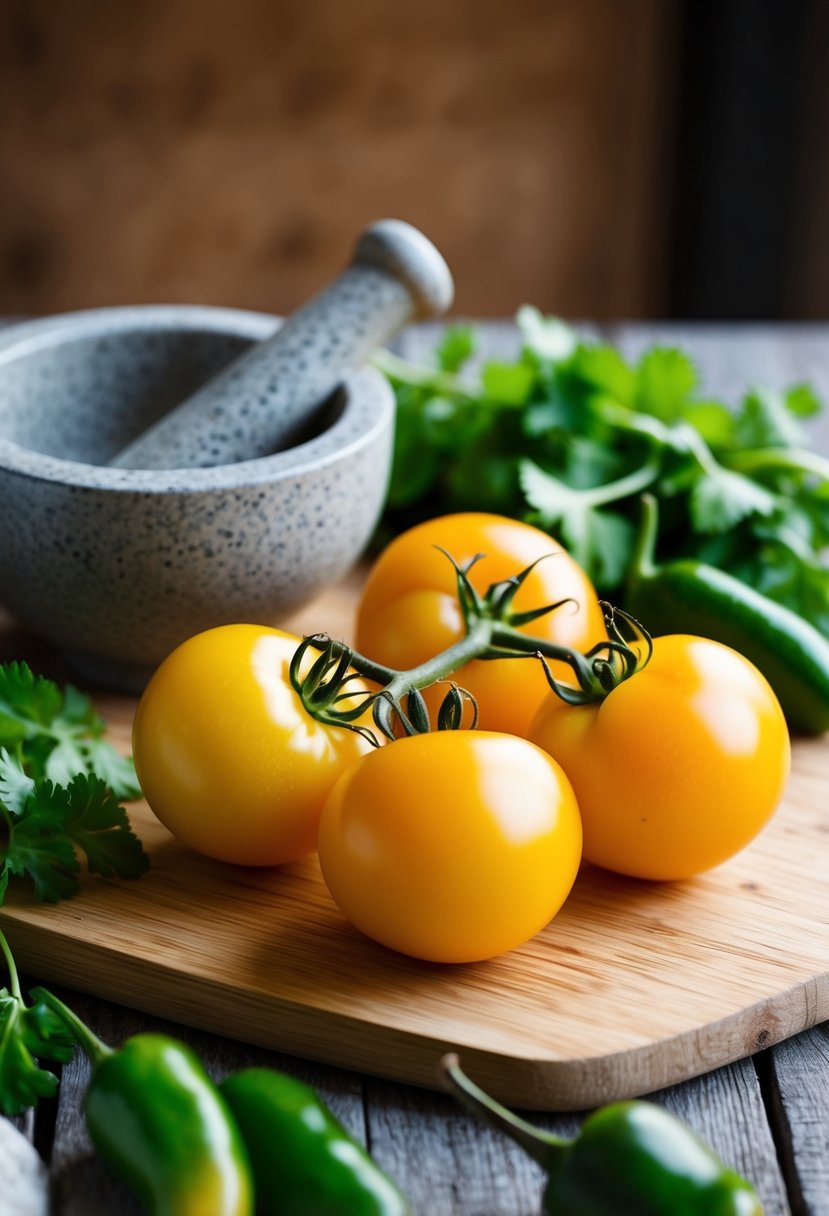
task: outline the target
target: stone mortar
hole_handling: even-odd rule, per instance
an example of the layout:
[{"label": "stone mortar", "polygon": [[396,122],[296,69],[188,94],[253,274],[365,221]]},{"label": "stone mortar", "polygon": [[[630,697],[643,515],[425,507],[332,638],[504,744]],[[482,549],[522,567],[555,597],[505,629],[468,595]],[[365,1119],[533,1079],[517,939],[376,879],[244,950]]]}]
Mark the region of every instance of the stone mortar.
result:
[{"label": "stone mortar", "polygon": [[22,625],[63,650],[81,676],[106,686],[137,690],[168,651],[196,631],[234,621],[276,624],[349,569],[362,553],[382,510],[390,470],[394,412],[393,394],[384,378],[371,368],[345,374],[341,387],[310,422],[296,446],[269,456],[211,468],[159,470],[106,467],[111,456],[253,343],[271,336],[280,322],[264,314],[209,307],[150,306],[94,310],[19,324],[0,334],[0,600]]}]

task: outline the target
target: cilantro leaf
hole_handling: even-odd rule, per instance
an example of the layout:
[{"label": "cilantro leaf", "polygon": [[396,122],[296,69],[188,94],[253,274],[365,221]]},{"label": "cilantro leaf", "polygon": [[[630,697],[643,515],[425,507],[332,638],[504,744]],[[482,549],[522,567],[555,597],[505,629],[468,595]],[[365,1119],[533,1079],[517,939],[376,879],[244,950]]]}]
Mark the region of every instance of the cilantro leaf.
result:
[{"label": "cilantro leaf", "polygon": [[132,832],[124,809],[103,781],[93,774],[77,774],[67,786],[56,785],[47,779],[35,781],[16,813],[6,814],[7,844],[0,851],[0,872],[7,883],[9,875],[31,879],[36,899],[52,903],[75,895],[79,889],[80,864],[76,852],[85,853],[89,871],[108,877],[137,878],[148,868],[148,860],[139,840]]},{"label": "cilantro leaf", "polygon": [[754,389],[744,397],[736,422],[736,438],[739,445],[747,447],[805,447],[805,435],[798,419],[816,413],[819,405],[813,393],[803,384],[784,392],[768,389]]},{"label": "cilantro leaf", "polygon": [[760,536],[765,542],[762,547],[759,567],[753,579],[760,591],[786,606],[791,607],[829,637],[829,571],[812,550],[808,541],[793,527],[788,525],[788,515],[784,522],[760,530]]},{"label": "cilantro leaf", "polygon": [[26,663],[10,662],[0,665],[0,745],[8,747],[33,735],[42,734],[60,712],[62,705],[60,689],[50,680],[34,675]]},{"label": "cilantro leaf", "polygon": [[0,749],[0,800],[12,814],[19,814],[22,810],[29,795],[34,791],[35,781],[27,775],[19,761],[13,757],[4,749]]},{"label": "cilantro leaf", "polygon": [[475,353],[477,344],[474,329],[469,325],[457,325],[446,328],[435,352],[436,361],[439,368],[443,371],[454,373],[459,371],[463,366]]},{"label": "cilantro leaf", "polygon": [[710,447],[719,448],[729,447],[734,442],[735,422],[733,413],[723,404],[715,401],[690,401],[682,407],[682,419],[693,427]]},{"label": "cilantro leaf", "polygon": [[148,861],[140,842],[131,829],[126,812],[104,781],[93,775],[76,775],[60,800],[66,807],[65,829],[72,842],[85,853],[89,871],[106,877],[137,878],[147,870]]},{"label": "cilantro leaf", "polygon": [[483,387],[488,394],[506,405],[520,406],[526,403],[532,390],[535,378],[535,374],[532,368],[521,363],[513,364],[491,361],[484,366],[482,373]]},{"label": "cilantro leaf", "polygon": [[589,490],[574,489],[546,472],[530,460],[523,460],[520,466],[521,485],[528,501],[535,510],[531,521],[547,529],[558,531],[569,551],[594,580],[611,587],[619,584],[633,549],[635,530],[630,521],[615,513],[598,509]]},{"label": "cilantro leaf", "polygon": [[515,317],[522,344],[519,358],[486,363],[477,377],[456,374],[474,349],[476,337],[467,325],[450,331],[432,366],[420,367],[382,351],[375,363],[390,379],[397,397],[398,421],[391,491],[382,526],[386,538],[429,516],[461,510],[489,511],[531,521],[549,530],[584,562],[601,595],[613,591],[632,558],[629,521],[636,518],[636,496],[646,487],[660,503],[657,553],[713,562],[816,623],[829,634],[827,550],[829,546],[829,463],[808,449],[801,424],[822,408],[813,390],[804,383],[785,390],[751,389],[739,404],[701,397],[694,362],[682,351],[667,347],[649,349],[632,363],[613,345],[579,337],[565,322],[524,305]]},{"label": "cilantro leaf", "polygon": [[[0,990],[0,1111],[8,1117],[17,1116],[36,1104],[41,1097],[52,1097],[57,1090],[58,1078],[51,1072],[39,1066],[27,1041],[26,1015],[21,1004],[4,988]],[[37,1033],[38,1040],[42,1042],[42,1035]]]},{"label": "cilantro leaf", "polygon": [[525,344],[525,349],[542,360],[558,363],[570,358],[577,347],[577,339],[572,329],[558,318],[545,318],[537,308],[526,304],[520,308],[516,317],[516,322]]},{"label": "cilantro leaf", "polygon": [[10,975],[10,988],[0,988],[0,1112],[7,1117],[15,1117],[38,1102],[39,1098],[53,1096],[58,1086],[58,1077],[38,1064],[37,1059],[43,1059],[63,1063],[72,1058],[75,1044],[70,1032],[61,1018],[40,1001],[29,1007],[24,1003],[14,962],[4,937],[0,932],[0,949],[6,959]]},{"label": "cilantro leaf", "polygon": [[582,389],[592,395],[605,396],[624,406],[633,407],[637,389],[637,376],[617,349],[609,345],[581,343],[577,348],[568,364],[568,371],[581,383]]},{"label": "cilantro leaf", "polygon": [[121,757],[103,738],[105,723],[95,710],[90,698],[71,685],[62,690],[52,681],[34,674],[25,663],[11,662],[0,665],[0,747],[22,746],[22,756],[25,768],[36,778],[46,777],[58,783],[66,783],[77,772],[95,773],[110,784],[117,797],[127,799],[140,797],[140,791],[131,760]]},{"label": "cilantro leaf", "polygon": [[775,497],[758,484],[738,473],[714,465],[698,477],[690,492],[690,511],[693,528],[698,532],[706,533],[726,531],[750,515],[766,516],[772,514],[776,506]]},{"label": "cilantro leaf", "polygon": [[48,804],[44,805],[46,788],[60,791],[62,787],[54,787],[49,783],[44,783],[30,796],[23,810],[10,829],[8,844],[0,856],[3,867],[11,876],[31,879],[36,900],[52,903],[76,895],[80,889],[78,878],[80,867],[71,841],[62,828],[60,819]]},{"label": "cilantro leaf", "polygon": [[83,744],[82,753],[87,769],[103,781],[118,801],[129,801],[142,796],[138,783],[132,758],[121,754],[103,739],[90,739]]},{"label": "cilantro leaf", "polygon": [[640,360],[636,370],[635,408],[667,422],[678,421],[682,416],[684,406],[694,390],[697,379],[696,369],[688,355],[678,349],[656,347],[646,352]]}]

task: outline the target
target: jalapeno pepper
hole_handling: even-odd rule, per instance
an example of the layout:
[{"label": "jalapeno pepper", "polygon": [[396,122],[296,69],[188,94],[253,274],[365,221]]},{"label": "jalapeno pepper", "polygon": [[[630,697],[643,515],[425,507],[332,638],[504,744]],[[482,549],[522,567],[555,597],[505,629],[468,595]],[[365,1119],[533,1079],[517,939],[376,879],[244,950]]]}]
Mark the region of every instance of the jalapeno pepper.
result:
[{"label": "jalapeno pepper", "polygon": [[256,1193],[256,1212],[266,1216],[279,1212],[280,1216],[402,1216],[409,1211],[405,1198],[358,1143],[345,1130],[311,1088],[295,1079],[271,1069],[249,1068],[226,1078],[219,1086],[241,1130],[250,1158]]},{"label": "jalapeno pepper", "polygon": [[691,559],[679,559],[658,566],[653,560],[657,522],[655,500],[644,495],[644,520],[624,606],[633,616],[642,620],[651,634],[687,633],[707,637],[732,647],[753,662],[771,684],[791,727],[804,733],[819,734],[829,730],[829,642],[817,629],[796,613],[768,598],[725,571]]},{"label": "jalapeno pepper", "polygon": [[194,1053],[185,1045],[165,1035],[146,1033],[129,1038],[120,1049],[113,1050],[100,1041],[71,1010],[45,989],[35,989],[32,993],[62,1017],[92,1061],[92,1077],[84,1099],[84,1112],[91,1140],[102,1157],[133,1190],[152,1216],[252,1216],[253,1190],[246,1148],[226,1103]]},{"label": "jalapeno pepper", "polygon": [[574,1141],[543,1132],[502,1107],[466,1077],[453,1054],[442,1061],[442,1075],[449,1089],[467,1109],[494,1125],[521,1145],[550,1174],[541,1209],[553,1216],[762,1216],[762,1206],[753,1185],[722,1163],[717,1156],[680,1121],[656,1105],[643,1101],[626,1101],[605,1106],[588,1117]]}]

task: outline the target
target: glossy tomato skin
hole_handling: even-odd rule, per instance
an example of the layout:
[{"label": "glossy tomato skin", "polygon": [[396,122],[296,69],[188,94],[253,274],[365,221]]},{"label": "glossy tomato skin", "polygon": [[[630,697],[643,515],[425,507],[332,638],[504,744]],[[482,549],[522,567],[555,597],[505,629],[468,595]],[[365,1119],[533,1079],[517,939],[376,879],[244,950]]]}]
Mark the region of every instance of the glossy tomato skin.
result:
[{"label": "glossy tomato skin", "polygon": [[[523,628],[525,632],[584,651],[607,636],[594,588],[580,566],[546,533],[518,521],[486,513],[461,513],[429,520],[394,538],[370,570],[357,612],[356,649],[384,665],[398,669],[411,668],[447,648],[464,635],[463,622],[456,594],[456,578],[450,562],[435,546],[440,546],[462,564],[479,552],[487,555],[469,572],[472,583],[481,593],[492,583],[512,576],[544,556],[515,597],[514,606],[518,612],[569,598],[574,601]],[[534,658],[490,662],[476,661],[460,669],[453,678],[474,695],[479,705],[481,729],[524,735],[548,688],[540,665]],[[439,683],[424,694],[433,715],[448,688]],[[554,663],[553,670],[564,680],[572,673],[564,664]]]},{"label": "glossy tomato skin", "polygon": [[372,748],[354,731],[319,724],[306,713],[289,680],[288,668],[299,639],[279,630],[256,625],[232,624],[205,631],[185,641],[162,662],[143,693],[134,719],[133,748],[138,779],[149,806],[174,836],[195,850],[224,861],[251,866],[276,865],[292,861],[315,850],[318,821],[326,797],[339,775]]},{"label": "glossy tomato skin", "polygon": [[653,656],[647,666],[618,687],[599,705],[569,707],[552,694],[537,713],[529,737],[559,761],[574,786],[584,824],[584,858],[604,868],[636,877],[660,880],[684,879],[718,865],[745,847],[765,825],[780,801],[790,768],[790,741],[780,705],[763,675],[744,657],[720,643],[687,635],[671,635],[654,639]]},{"label": "glossy tomato skin", "polygon": [[574,881],[581,856],[581,823],[571,786],[557,764],[525,739],[496,733],[461,731],[434,733],[400,739],[365,757],[338,781],[327,800],[320,823],[319,852],[324,877],[335,902],[354,925],[376,941],[413,957],[441,963],[463,963],[489,958],[516,947],[538,933],[560,909]]}]

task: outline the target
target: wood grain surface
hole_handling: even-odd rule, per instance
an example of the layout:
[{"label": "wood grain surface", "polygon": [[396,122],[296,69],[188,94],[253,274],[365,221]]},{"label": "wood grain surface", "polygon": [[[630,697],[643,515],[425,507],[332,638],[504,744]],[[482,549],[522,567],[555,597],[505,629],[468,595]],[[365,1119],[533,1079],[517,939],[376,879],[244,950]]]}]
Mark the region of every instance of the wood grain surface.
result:
[{"label": "wood grain surface", "polygon": [[[734,860],[688,883],[650,884],[584,866],[565,908],[538,937],[501,958],[466,966],[429,965],[392,952],[363,937],[344,920],[326,890],[315,858],[275,870],[226,866],[191,852],[172,838],[143,803],[132,805],[130,816],[152,859],[151,871],[137,883],[87,881],[80,896],[57,907],[38,905],[26,894],[10,892],[0,922],[12,929],[21,965],[46,977],[153,1013],[262,1045],[416,1084],[434,1085],[436,1060],[448,1048],[460,1049],[479,1079],[507,1101],[526,1108],[579,1109],[666,1086],[751,1054],[829,1017],[828,880],[823,855],[829,824],[824,791],[829,774],[829,744],[822,740],[796,743],[793,772],[784,803],[760,838]],[[359,583],[353,578],[301,613],[296,631],[323,628],[347,638]],[[134,699],[98,697],[117,744],[128,750]]]}]

